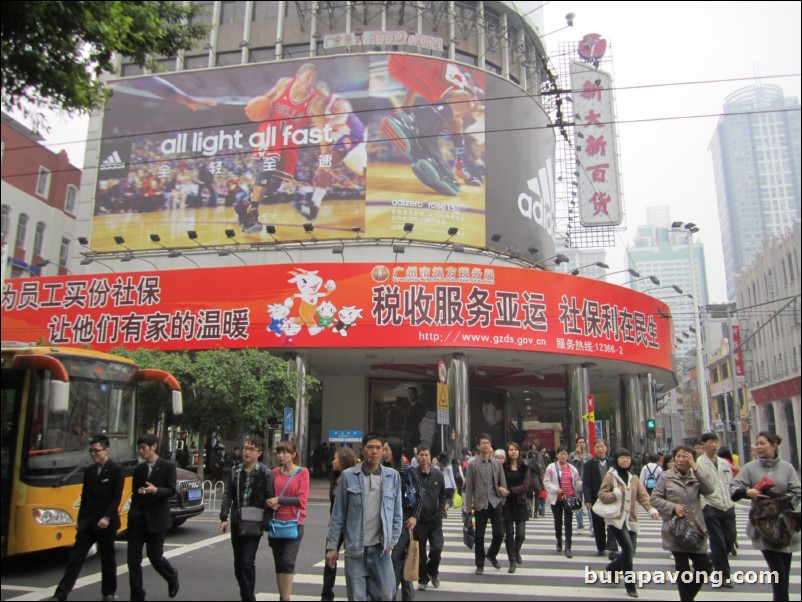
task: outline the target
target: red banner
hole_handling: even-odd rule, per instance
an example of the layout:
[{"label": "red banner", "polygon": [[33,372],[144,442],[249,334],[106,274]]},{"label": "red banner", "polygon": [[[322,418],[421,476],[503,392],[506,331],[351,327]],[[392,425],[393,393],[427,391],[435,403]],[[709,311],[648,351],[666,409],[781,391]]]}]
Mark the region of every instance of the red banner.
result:
[{"label": "red banner", "polygon": [[741,347],[741,342],[740,329],[739,325],[732,325],[732,332],[733,344],[732,348],[735,349],[735,360],[736,376],[741,377],[745,376],[743,355]]},{"label": "red banner", "polygon": [[456,264],[288,264],[6,280],[3,293],[2,340],[33,341],[41,338],[58,345],[87,345],[103,351],[118,346],[179,350],[217,348],[445,347],[452,348],[498,348],[620,360],[671,370],[671,341],[667,306],[654,298],[619,286],[582,278],[530,269]]}]

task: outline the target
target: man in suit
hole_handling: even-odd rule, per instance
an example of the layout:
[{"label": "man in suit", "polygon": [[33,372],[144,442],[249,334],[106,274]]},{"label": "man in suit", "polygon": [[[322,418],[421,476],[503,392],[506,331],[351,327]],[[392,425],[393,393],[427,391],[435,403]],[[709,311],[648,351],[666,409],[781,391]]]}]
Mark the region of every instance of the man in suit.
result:
[{"label": "man in suit", "polygon": [[[476,518],[475,551],[476,574],[483,575],[485,558],[489,559],[494,568],[501,569],[497,556],[504,538],[505,530],[503,516],[503,504],[508,492],[502,464],[493,457],[492,443],[489,435],[482,433],[476,438],[479,455],[469,462],[463,498],[463,512],[469,514],[473,509]],[[484,540],[488,519],[491,521],[492,539],[489,549],[485,552]]]},{"label": "man in suit", "polygon": [[84,469],[83,486],[77,524],[76,542],[70,554],[65,572],[53,596],[53,600],[66,600],[74,585],[89,551],[93,544],[97,543],[101,560],[102,578],[101,592],[103,600],[114,600],[117,586],[115,549],[114,545],[115,535],[120,526],[119,509],[124,483],[123,469],[119,464],[109,459],[109,439],[104,435],[97,435],[91,439],[89,447],[92,464]]},{"label": "man in suit", "polygon": [[[585,461],[582,472],[583,476],[583,491],[585,502],[585,506],[589,511],[596,501],[604,477],[613,465],[608,458],[608,450],[606,442],[602,439],[597,439],[594,446],[595,457]],[[608,537],[604,519],[591,512],[592,517],[594,537],[597,549],[597,555],[602,556],[609,551],[611,555],[615,553],[617,546],[613,537]]]},{"label": "man in suit", "polygon": [[128,523],[128,552],[127,557],[131,595],[131,600],[145,600],[146,593],[142,581],[142,547],[146,544],[147,556],[155,570],[168,582],[168,597],[173,598],[178,594],[179,586],[178,573],[163,556],[164,534],[173,525],[169,510],[169,500],[176,492],[176,464],[158,457],[158,438],[154,435],[144,435],[137,440],[138,452],[143,461],[134,469],[132,489],[133,494]]}]

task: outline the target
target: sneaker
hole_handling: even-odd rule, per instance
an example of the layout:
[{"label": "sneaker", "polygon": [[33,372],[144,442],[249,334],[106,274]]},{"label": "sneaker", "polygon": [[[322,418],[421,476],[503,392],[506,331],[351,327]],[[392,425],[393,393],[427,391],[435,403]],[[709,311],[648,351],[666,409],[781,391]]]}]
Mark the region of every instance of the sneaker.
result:
[{"label": "sneaker", "polygon": [[440,582],[438,577],[432,577],[431,579],[431,583],[432,587],[436,589],[440,587]]},{"label": "sneaker", "polygon": [[570,548],[566,548],[565,551],[565,556],[570,559],[574,557],[573,556]]},{"label": "sneaker", "polygon": [[256,234],[262,231],[262,223],[253,223],[243,227],[242,232],[245,234]]},{"label": "sneaker", "polygon": [[477,567],[475,570],[475,574],[478,575],[483,575],[484,571],[484,567]]},{"label": "sneaker", "polygon": [[427,583],[421,582],[419,582],[418,585],[418,590],[421,591],[425,591],[427,588]]},{"label": "sneaker", "polygon": [[468,186],[482,186],[482,179],[473,175],[465,168],[463,160],[460,158],[455,161],[454,170],[456,176],[462,179]]}]

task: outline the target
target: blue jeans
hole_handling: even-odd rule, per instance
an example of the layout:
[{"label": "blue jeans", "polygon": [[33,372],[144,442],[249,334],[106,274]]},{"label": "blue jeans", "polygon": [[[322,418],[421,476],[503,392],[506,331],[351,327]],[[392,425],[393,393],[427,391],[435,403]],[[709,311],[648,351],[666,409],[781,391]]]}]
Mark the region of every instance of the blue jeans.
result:
[{"label": "blue jeans", "polygon": [[345,556],[345,569],[347,596],[349,600],[393,600],[395,596],[395,578],[391,554],[385,554],[381,544],[365,547],[362,557]]}]

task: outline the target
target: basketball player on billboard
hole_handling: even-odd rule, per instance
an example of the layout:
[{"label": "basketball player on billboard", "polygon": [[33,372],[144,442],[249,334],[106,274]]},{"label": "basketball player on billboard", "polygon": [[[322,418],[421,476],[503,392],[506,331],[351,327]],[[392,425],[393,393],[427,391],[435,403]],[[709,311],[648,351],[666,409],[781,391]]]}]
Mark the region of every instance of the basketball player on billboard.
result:
[{"label": "basketball player on billboard", "polygon": [[364,176],[367,168],[366,126],[354,112],[351,103],[345,98],[331,91],[327,83],[321,82],[317,84],[318,97],[323,101],[325,119],[330,128],[334,143],[328,146],[321,146],[321,156],[329,155],[330,159],[324,166],[322,160],[315,174],[314,181],[315,188],[310,201],[295,209],[312,221],[316,218],[325,194],[333,181],[333,170],[343,164],[357,176]]},{"label": "basketball player on billboard", "polygon": [[[393,78],[407,87],[408,91],[403,102],[404,107],[383,118],[381,128],[391,144],[411,158],[412,170],[421,182],[438,192],[452,196],[459,195],[460,187],[455,175],[471,186],[482,186],[481,178],[469,171],[463,134],[464,120],[477,110],[477,91],[468,73],[454,63],[407,55],[390,55],[388,59],[388,71]],[[455,161],[453,171],[443,159],[439,143],[439,134],[444,131],[449,132],[454,145]],[[411,106],[417,94],[421,96],[430,104],[423,106]]]},{"label": "basketball player on billboard", "polygon": [[[299,147],[290,136],[287,142],[283,143],[284,133],[295,133],[311,125],[322,129],[325,124],[324,103],[316,88],[318,70],[314,64],[306,63],[299,67],[294,77],[282,77],[271,90],[265,94],[254,98],[245,106],[245,114],[249,120],[261,123],[258,129],[267,141],[271,139],[271,128],[276,128],[279,149],[270,149],[267,144],[256,152],[262,161],[262,168],[251,193],[250,199],[235,208],[245,233],[256,233],[263,227],[258,221],[258,207],[263,194],[271,195],[278,191],[284,181],[294,179],[297,164]],[[316,188],[313,194],[322,199],[327,189]],[[296,204],[294,209],[306,217],[311,217],[309,213],[302,211],[303,206]]]}]

